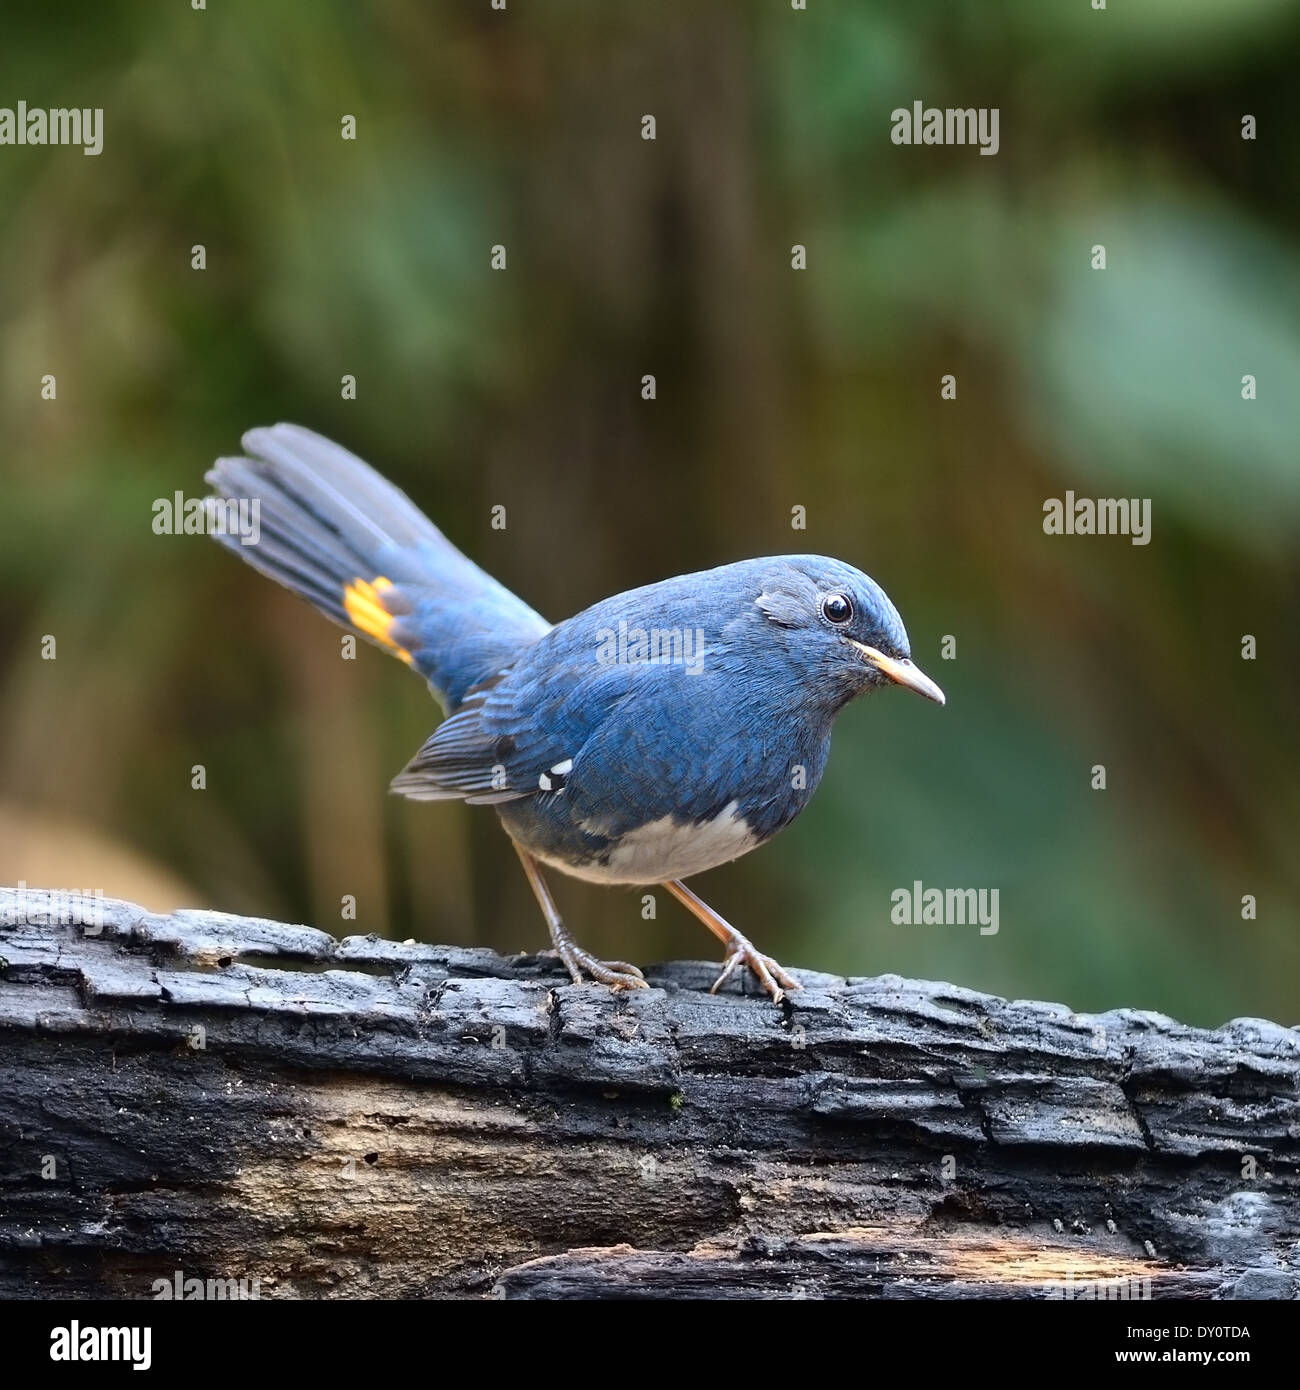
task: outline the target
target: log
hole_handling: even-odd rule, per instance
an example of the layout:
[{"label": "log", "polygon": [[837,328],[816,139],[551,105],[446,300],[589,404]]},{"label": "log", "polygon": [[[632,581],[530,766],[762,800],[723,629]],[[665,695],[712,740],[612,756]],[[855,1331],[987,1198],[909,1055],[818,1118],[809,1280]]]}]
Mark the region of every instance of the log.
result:
[{"label": "log", "polygon": [[712,1298],[1293,1297],[1300,1293],[1300,1032],[1248,1018],[1206,1032],[1136,1009],[1081,1016],[1058,1004],[1004,1000],[945,983],[796,972],[806,987],[781,1005],[740,989],[710,995],[716,965],[683,961],[648,970],[651,990],[621,995],[570,983],[555,959],[354,936],[205,911],[161,915],[106,899],[92,912],[58,894],[2,890],[0,902],[0,1297],[154,1297],[189,1280],[231,1281],[231,1297]]}]

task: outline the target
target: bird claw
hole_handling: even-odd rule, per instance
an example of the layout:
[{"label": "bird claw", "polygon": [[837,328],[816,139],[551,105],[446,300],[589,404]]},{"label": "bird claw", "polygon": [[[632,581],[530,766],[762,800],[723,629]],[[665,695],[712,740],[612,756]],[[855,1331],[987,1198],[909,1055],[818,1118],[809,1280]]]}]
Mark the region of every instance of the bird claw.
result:
[{"label": "bird claw", "polygon": [[564,948],[545,952],[549,956],[557,956],[562,960],[575,984],[583,984],[589,978],[613,990],[632,990],[649,988],[641,970],[633,964],[621,961],[601,961],[569,940]]},{"label": "bird claw", "polygon": [[776,1003],[782,1003],[786,992],[799,991],[803,987],[790,976],[776,960],[760,952],[744,937],[733,929],[722,971],[709,991],[715,994],[742,965],[746,966]]},{"label": "bird claw", "polygon": [[650,987],[639,968],[629,963],[617,961],[597,961],[593,959],[593,963],[584,967],[587,973],[599,982],[616,991],[646,989]]}]

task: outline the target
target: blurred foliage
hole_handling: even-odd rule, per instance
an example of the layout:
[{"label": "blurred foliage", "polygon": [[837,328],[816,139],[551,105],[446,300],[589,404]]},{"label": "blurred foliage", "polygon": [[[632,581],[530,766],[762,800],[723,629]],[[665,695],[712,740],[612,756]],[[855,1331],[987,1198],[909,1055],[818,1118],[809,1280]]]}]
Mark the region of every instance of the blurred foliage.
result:
[{"label": "blurred foliage", "polygon": [[[250,425],[292,419],[338,438],[394,478],[477,560],[553,618],[627,586],[753,554],[811,548],[862,565],[903,609],[918,659],[949,692],[943,712],[895,693],[847,711],[820,796],[774,845],[700,881],[705,897],[787,963],[851,973],[898,971],[1087,1007],[1151,1006],[1208,1024],[1245,1012],[1293,1022],[1300,1011],[1300,749],[1297,738],[1300,490],[1300,168],[1293,137],[1298,8],[1281,0],[1164,0],[1139,6],[809,5],[565,0],[542,7],[379,0],[368,4],[11,4],[0,59],[3,101],[105,108],[105,151],[0,147],[0,398],[7,505],[0,509],[1,874],[241,910],[395,935],[536,949],[545,932],[490,811],[396,802],[385,787],[434,722],[425,691],[376,652],[342,663],[334,629],[204,540],[153,535],[153,499],[200,492],[203,469]],[[666,900],[646,924],[638,894],[557,883],[572,929],[593,951],[640,960],[707,953],[710,942]],[[913,101],[1001,109],[1001,153],[891,145],[889,111]],[[1152,497],[1153,542],[1044,536],[1042,502],[1065,493]],[[889,893],[912,883],[1000,888],[1000,931],[893,925]],[[358,922],[339,920],[342,894],[359,897]],[[509,247],[506,273],[488,268],[495,242]],[[790,270],[793,243],[809,247],[808,271]],[[658,376],[658,400],[640,400],[642,373]],[[1259,660],[1240,660],[1242,634],[1259,638]],[[958,375],[958,400],[939,400],[945,372]],[[1108,790],[1090,790],[1092,764],[1107,765]],[[357,116],[357,142],[340,140],[342,114]]]}]

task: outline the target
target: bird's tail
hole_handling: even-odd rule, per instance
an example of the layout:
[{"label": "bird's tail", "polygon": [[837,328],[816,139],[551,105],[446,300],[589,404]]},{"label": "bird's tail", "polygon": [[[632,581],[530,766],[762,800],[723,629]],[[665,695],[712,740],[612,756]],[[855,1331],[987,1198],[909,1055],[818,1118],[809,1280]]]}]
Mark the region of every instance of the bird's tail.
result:
[{"label": "bird's tail", "polygon": [[[312,602],[325,615],[385,649],[423,674],[447,709],[455,709],[471,686],[495,674],[548,629],[548,623],[455,548],[402,492],[350,452],[305,428],[283,424],[249,431],[242,439],[245,456],[219,459],[206,476],[216,495],[207,499],[209,530],[217,540],[258,570]],[[242,533],[225,523],[236,504],[253,524]]]}]

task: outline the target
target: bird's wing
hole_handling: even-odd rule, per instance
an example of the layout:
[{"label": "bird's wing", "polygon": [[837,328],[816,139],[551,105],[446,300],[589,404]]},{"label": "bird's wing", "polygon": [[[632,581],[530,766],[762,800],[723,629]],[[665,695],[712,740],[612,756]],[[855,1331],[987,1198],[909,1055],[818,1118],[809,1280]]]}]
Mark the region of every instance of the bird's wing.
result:
[{"label": "bird's wing", "polygon": [[528,659],[468,695],[462,709],[442,724],[392,784],[393,791],[418,800],[461,798],[478,804],[542,797],[547,815],[613,835],[668,815],[686,819],[714,814],[744,790],[784,792],[791,784],[788,763],[799,760],[797,730],[785,717],[774,717],[757,684],[737,679],[735,671],[719,666],[694,672],[679,665],[640,662],[600,665],[590,660],[552,663]]},{"label": "bird's wing", "polygon": [[635,682],[627,666],[598,667],[588,662],[546,665],[537,671],[535,662],[503,670],[468,692],[460,709],[440,726],[391,784],[392,790],[417,801],[460,798],[473,803],[495,803],[562,788],[572,760],[616,704],[628,697]]}]

